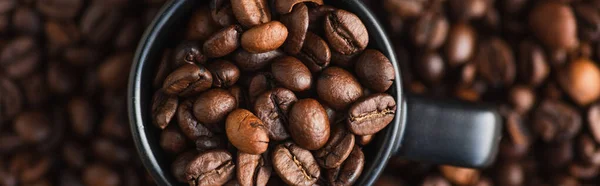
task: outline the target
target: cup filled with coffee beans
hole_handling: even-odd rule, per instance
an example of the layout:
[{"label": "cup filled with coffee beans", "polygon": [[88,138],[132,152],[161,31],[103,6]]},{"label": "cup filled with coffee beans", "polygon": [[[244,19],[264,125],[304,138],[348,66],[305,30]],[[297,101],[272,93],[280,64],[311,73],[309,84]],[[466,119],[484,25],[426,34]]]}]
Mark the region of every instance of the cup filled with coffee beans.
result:
[{"label": "cup filled with coffee beans", "polygon": [[378,22],[360,1],[286,0],[212,0],[208,1],[180,0],[167,3],[143,36],[134,60],[129,87],[129,112],[134,139],[143,162],[159,185],[372,185],[391,156],[400,156],[407,159],[469,167],[485,167],[493,162],[500,139],[500,123],[498,113],[485,106],[446,100],[435,100],[403,94],[398,66],[390,43]]}]

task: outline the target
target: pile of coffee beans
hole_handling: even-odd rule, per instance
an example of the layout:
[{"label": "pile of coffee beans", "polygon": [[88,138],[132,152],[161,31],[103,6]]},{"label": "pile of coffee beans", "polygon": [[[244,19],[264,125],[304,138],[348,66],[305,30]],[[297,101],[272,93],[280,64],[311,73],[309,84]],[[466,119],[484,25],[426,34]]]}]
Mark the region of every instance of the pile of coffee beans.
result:
[{"label": "pile of coffee beans", "polygon": [[454,98],[496,105],[504,119],[503,136],[497,161],[492,167],[482,170],[426,164],[393,159],[388,166],[388,174],[382,176],[377,185],[472,185],[527,186],[548,185],[572,186],[583,185],[598,185],[600,169],[600,71],[598,64],[600,57],[600,1],[594,0],[394,0],[367,1],[372,10],[379,10],[379,20],[387,24],[387,30],[395,45],[396,53],[401,66],[403,84],[408,92],[440,98]]},{"label": "pile of coffee beans", "polygon": [[126,84],[134,50],[143,30],[164,2],[159,0],[3,0],[0,3],[0,185],[5,186],[28,185],[49,186],[53,185],[72,186],[130,186],[153,185],[153,181],[147,175],[137,155],[130,135],[126,107]]},{"label": "pile of coffee beans", "polygon": [[396,111],[395,97],[385,92],[393,85],[395,78],[394,68],[387,57],[377,50],[367,48],[369,37],[366,27],[356,15],[347,11],[323,4],[323,0],[287,0],[283,1],[253,0],[212,0],[199,5],[190,18],[184,38],[171,49],[166,49],[161,60],[153,83],[156,91],[153,95],[151,113],[153,123],[162,130],[159,141],[162,149],[173,157],[171,174],[180,182],[192,185],[283,185],[352,185],[360,176],[366,159],[361,148],[372,140],[374,135],[388,125],[394,118]]}]

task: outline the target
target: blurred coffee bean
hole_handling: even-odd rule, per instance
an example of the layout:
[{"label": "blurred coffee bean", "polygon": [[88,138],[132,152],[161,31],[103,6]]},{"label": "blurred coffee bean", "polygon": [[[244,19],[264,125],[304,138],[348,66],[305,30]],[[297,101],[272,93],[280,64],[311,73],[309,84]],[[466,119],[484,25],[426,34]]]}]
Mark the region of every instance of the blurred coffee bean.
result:
[{"label": "blurred coffee bean", "polygon": [[478,181],[480,176],[480,172],[478,170],[474,169],[458,167],[445,165],[443,165],[439,167],[440,171],[444,177],[454,184],[461,185],[470,185],[474,184]]},{"label": "blurred coffee bean", "polygon": [[130,130],[126,117],[124,113],[117,112],[113,112],[109,111],[109,112],[104,114],[102,121],[100,124],[100,134],[101,134],[108,137],[112,139],[122,140],[126,140],[129,139]]},{"label": "blurred coffee bean", "polygon": [[551,144],[547,144],[543,146],[543,154],[546,154],[545,161],[545,166],[551,168],[561,168],[565,166],[571,161],[573,160],[574,156],[573,150],[573,146],[571,141],[567,141],[563,142],[555,143]]},{"label": "blurred coffee bean", "polygon": [[513,83],[516,76],[516,67],[514,57],[511,49],[506,42],[499,38],[491,38],[493,39],[486,40],[480,43],[477,53],[474,59],[477,65],[477,70],[480,75],[493,86],[501,85],[508,86]]},{"label": "blurred coffee bean", "polygon": [[117,32],[114,41],[114,46],[116,49],[123,50],[130,50],[135,48],[140,38],[139,32],[140,34],[142,30],[143,29],[141,24],[140,23],[139,19],[131,17],[128,17],[123,20],[120,28]]},{"label": "blurred coffee bean", "polygon": [[415,63],[416,68],[419,73],[418,73],[423,81],[433,85],[440,83],[444,77],[446,72],[446,67],[443,59],[438,53],[434,52],[427,52],[421,56],[419,60]]},{"label": "blurred coffee bean", "polygon": [[548,64],[547,59],[542,48],[538,45],[531,41],[524,41],[519,44],[518,59],[518,64],[517,62],[519,80],[523,81],[533,86],[537,86],[541,84],[546,78],[549,75],[550,71]]},{"label": "blurred coffee bean", "polygon": [[559,142],[572,139],[580,130],[582,123],[581,117],[575,108],[562,102],[554,100],[543,100],[534,111],[532,121],[534,133],[540,136],[543,141],[548,142],[555,141]]},{"label": "blurred coffee bean", "polygon": [[2,1],[2,3],[0,3],[0,13],[4,14],[5,13],[9,12],[15,8],[18,4],[18,0],[5,0],[7,1]]},{"label": "blurred coffee bean", "polygon": [[597,100],[600,96],[600,70],[595,63],[595,62],[588,59],[578,59],[569,63],[566,68],[560,69],[557,78],[558,82],[561,86],[576,103],[581,106],[585,106]]},{"label": "blurred coffee bean", "polygon": [[600,14],[596,8],[585,3],[577,3],[572,6],[573,13],[577,22],[577,29],[579,38],[583,40],[587,40],[596,41],[600,36]]},{"label": "blurred coffee bean", "polygon": [[31,183],[37,180],[44,178],[45,174],[49,172],[52,165],[52,159],[45,155],[41,155],[30,153],[17,153],[12,157],[10,161],[10,165],[9,169],[11,173],[16,174],[18,177],[19,182],[24,183]]},{"label": "blurred coffee bean", "polygon": [[496,184],[500,185],[511,186],[516,186],[523,185],[525,181],[526,177],[522,167],[520,163],[518,162],[514,162],[510,161],[512,162],[501,162],[499,166],[495,171],[496,176],[495,181],[496,179]]},{"label": "blurred coffee bean", "polygon": [[100,83],[103,88],[110,90],[120,90],[126,86],[128,82],[128,76],[124,76],[123,74],[129,74],[133,57],[133,53],[127,52],[122,53],[118,53],[108,57],[98,68],[98,71],[97,71]]},{"label": "blurred coffee bean", "polygon": [[402,18],[406,18],[418,16],[419,15],[424,11],[426,4],[429,1],[423,0],[383,0],[383,5],[382,7],[386,9],[389,14],[393,14],[397,15]]},{"label": "blurred coffee bean", "polygon": [[100,45],[105,43],[112,40],[110,39],[115,33],[119,23],[121,20],[122,14],[117,8],[109,6],[104,5],[104,1],[93,1],[91,5],[86,9],[81,18],[80,23],[80,29],[83,36],[86,40],[94,44]]},{"label": "blurred coffee bean", "polygon": [[127,163],[130,159],[132,155],[130,153],[127,149],[119,144],[108,139],[103,138],[99,138],[94,140],[92,144],[92,150],[95,157],[108,163],[117,164]]},{"label": "blurred coffee bean", "polygon": [[484,0],[448,0],[448,1],[450,5],[450,11],[454,18],[458,20],[466,20],[483,17],[482,16],[488,11],[488,6],[490,6],[490,1]]},{"label": "blurred coffee bean", "polygon": [[449,186],[451,185],[450,182],[443,177],[439,175],[429,175],[423,179],[423,182],[419,185],[422,186]]},{"label": "blurred coffee bean", "polygon": [[595,142],[591,136],[586,134],[582,134],[584,135],[579,136],[576,143],[576,151],[579,157],[583,162],[588,163],[594,165],[600,165],[600,152],[598,148],[597,142]]},{"label": "blurred coffee bean", "polygon": [[82,175],[83,181],[86,186],[117,186],[123,183],[117,172],[113,170],[105,165],[97,163],[93,164],[89,165],[83,170]]},{"label": "blurred coffee bean", "polygon": [[475,52],[476,48],[476,34],[472,27],[467,24],[462,23],[452,25],[450,30],[448,34],[445,48],[445,52],[448,62],[451,67],[460,66],[458,65],[463,64],[473,56]]},{"label": "blurred coffee bean", "polygon": [[587,116],[588,128],[592,135],[596,141],[596,142],[600,143],[600,103],[597,103],[590,106],[588,112],[587,111]]},{"label": "blurred coffee bean", "polygon": [[[66,19],[64,20],[72,19],[77,15],[83,6],[84,2],[83,0],[36,0],[36,7],[40,12],[46,16],[53,18],[60,19]],[[17,1],[15,0],[9,0],[12,1]]]},{"label": "blurred coffee bean", "polygon": [[514,109],[519,113],[523,114],[528,112],[534,105],[536,101],[534,90],[527,86],[521,85],[516,85],[511,88],[511,89],[508,94],[509,98],[508,98],[510,103],[512,104]]},{"label": "blurred coffee bean", "polygon": [[85,148],[78,143],[74,141],[68,141],[63,145],[62,152],[63,159],[68,165],[69,166],[75,168],[83,168],[87,160],[88,155],[86,153]]},{"label": "blurred coffee bean", "polygon": [[574,177],[565,175],[557,175],[559,176],[554,176],[552,180],[553,185],[568,186],[579,186],[580,184],[578,180]]},{"label": "blurred coffee bean", "polygon": [[40,32],[42,28],[43,24],[40,17],[37,12],[33,9],[26,7],[19,7],[14,11],[12,19],[13,27],[17,32],[34,35]]},{"label": "blurred coffee bean", "polygon": [[448,33],[449,27],[448,21],[444,15],[436,12],[428,12],[418,18],[416,22],[412,27],[411,34],[414,44],[418,47],[422,47],[427,49],[434,50],[441,46],[445,41]]},{"label": "blurred coffee bean", "polygon": [[51,124],[48,116],[44,113],[40,111],[28,111],[26,112],[21,112],[14,120],[14,124],[13,126],[16,132],[22,140],[28,143],[39,143],[47,140],[51,132]]},{"label": "blurred coffee bean", "polygon": [[68,106],[68,111],[70,122],[72,125],[72,131],[76,134],[82,137],[87,137],[91,135],[95,131],[95,127],[98,117],[96,110],[90,101],[83,97],[74,97],[69,101]]},{"label": "blurred coffee bean", "polygon": [[0,128],[2,125],[2,123],[13,118],[15,116],[24,108],[24,99],[22,92],[19,88],[14,82],[7,78],[0,76],[0,92],[2,92],[0,95]]},{"label": "blurred coffee bean", "polygon": [[[529,26],[534,35],[549,48],[556,49],[572,49],[576,47],[579,42],[577,38],[577,24],[575,16],[572,10],[568,5],[554,1],[544,1],[542,2],[538,2],[531,11],[529,15]],[[554,24],[547,24],[550,22]]]},{"label": "blurred coffee bean", "polygon": [[579,163],[571,163],[568,168],[569,173],[576,178],[588,180],[589,179],[593,179],[597,177],[599,172],[598,168],[600,168],[596,165],[592,165]]},{"label": "blurred coffee bean", "polygon": [[8,76],[14,78],[22,78],[36,70],[40,64],[40,60],[41,56],[39,47],[36,40],[32,37],[25,36],[21,36],[14,39],[3,47],[2,51],[0,54],[0,65],[3,69],[4,73]]}]

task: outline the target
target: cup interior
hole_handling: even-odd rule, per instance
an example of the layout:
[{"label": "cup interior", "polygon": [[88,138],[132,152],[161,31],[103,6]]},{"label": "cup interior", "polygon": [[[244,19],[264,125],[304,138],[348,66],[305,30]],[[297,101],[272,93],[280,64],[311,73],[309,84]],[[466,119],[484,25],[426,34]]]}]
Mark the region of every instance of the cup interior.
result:
[{"label": "cup interior", "polygon": [[[152,124],[150,111],[152,96],[155,91],[151,85],[163,52],[166,48],[173,48],[182,38],[187,23],[193,11],[199,6],[198,0],[174,0],[166,3],[150,26],[146,30],[138,46],[133,63],[128,90],[128,104],[130,125],[135,144],[140,157],[144,165],[158,185],[188,185],[183,183],[178,183],[171,174],[171,163],[174,157],[164,152],[159,145],[160,130]],[[385,129],[377,134],[375,140],[363,148],[365,155],[365,165],[362,173],[355,185],[372,185],[383,170],[388,160],[398,149],[403,132],[405,120],[405,106],[402,93],[399,67],[392,47],[382,27],[364,4],[357,0],[325,0],[325,3],[354,13],[361,19],[369,32],[369,44],[367,48],[378,49],[390,59],[396,72],[396,80],[388,92],[395,97],[398,106],[395,119]]]}]

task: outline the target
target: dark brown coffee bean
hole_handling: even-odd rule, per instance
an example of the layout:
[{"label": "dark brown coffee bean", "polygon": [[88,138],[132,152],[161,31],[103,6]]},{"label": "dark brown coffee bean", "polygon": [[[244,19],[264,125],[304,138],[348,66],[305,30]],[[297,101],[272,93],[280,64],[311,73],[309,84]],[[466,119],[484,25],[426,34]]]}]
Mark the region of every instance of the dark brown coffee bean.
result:
[{"label": "dark brown coffee bean", "polygon": [[600,104],[594,104],[590,106],[588,111],[587,114],[588,128],[592,135],[596,141],[596,142],[600,143]]},{"label": "dark brown coffee bean", "polygon": [[230,180],[226,183],[222,186],[240,186],[239,181],[238,183],[237,179],[233,179],[231,180]]},{"label": "dark brown coffee bean", "polygon": [[262,53],[274,50],[282,46],[288,36],[288,31],[286,27],[281,22],[277,21],[272,21],[267,23],[256,26],[244,32],[241,37],[241,44],[242,48],[251,53]]},{"label": "dark brown coffee bean", "polygon": [[30,183],[43,178],[45,174],[49,172],[53,163],[49,156],[41,155],[36,155],[30,152],[26,153],[17,153],[11,158],[10,163],[10,172],[14,173],[14,174],[18,175],[19,181],[23,183]]},{"label": "dark brown coffee bean", "polygon": [[189,163],[191,161],[196,157],[197,153],[192,151],[186,151],[186,152],[179,154],[172,163],[171,166],[171,171],[176,180],[183,183],[187,183],[186,175],[185,174],[187,170],[187,166]]},{"label": "dark brown coffee bean", "polygon": [[79,82],[75,77],[77,75],[73,71],[72,67],[66,64],[57,62],[56,61],[52,61],[48,63],[47,69],[46,78],[49,89],[52,93],[63,95],[69,94],[73,92]]},{"label": "dark brown coffee bean", "polygon": [[[194,101],[194,105],[193,109],[194,111],[194,115],[200,123],[211,125],[220,125],[219,123],[223,121],[229,112],[233,111],[237,107],[235,97],[225,90],[216,88],[215,89],[211,89],[203,93]],[[212,126],[208,128],[213,128]]]},{"label": "dark brown coffee bean", "polygon": [[202,153],[193,158],[190,162],[187,167],[186,175],[186,179],[189,185],[199,186],[220,185],[224,184],[234,176],[235,165],[233,161],[230,153],[224,150],[215,150]]},{"label": "dark brown coffee bean", "polygon": [[550,70],[548,66],[547,58],[545,57],[544,52],[540,46],[530,41],[523,41],[519,46],[518,70],[519,79],[533,86],[538,86],[548,77]]},{"label": "dark brown coffee bean", "polygon": [[284,53],[279,50],[273,50],[268,52],[260,53],[252,53],[247,51],[243,49],[238,49],[233,55],[233,59],[237,66],[243,71],[254,71],[262,69],[266,67],[272,60],[284,55]]},{"label": "dark brown coffee bean", "polygon": [[518,162],[502,162],[496,170],[496,183],[499,185],[523,185],[525,182],[526,176],[523,169],[522,165]]},{"label": "dark brown coffee bean", "polygon": [[542,152],[543,153],[548,155],[546,156],[545,157],[545,162],[542,162],[548,167],[556,169],[557,168],[561,168],[566,165],[573,160],[574,153],[573,152],[573,148],[572,141],[568,140],[567,141],[556,143],[549,144],[543,147],[544,148]]},{"label": "dark brown coffee bean", "polygon": [[360,54],[344,55],[334,51],[332,51],[331,54],[331,63],[332,63],[337,66],[347,69],[352,69],[354,66],[355,62],[359,55]]},{"label": "dark brown coffee bean", "polygon": [[51,133],[51,124],[48,116],[44,113],[40,111],[25,111],[27,112],[22,112],[16,116],[14,120],[13,127],[18,136],[24,141],[28,143],[39,143],[44,141],[48,139]]},{"label": "dark brown coffee bean", "polygon": [[520,114],[514,111],[507,111],[501,112],[505,123],[505,127],[508,138],[504,138],[506,142],[502,143],[500,152],[505,158],[510,159],[512,158],[517,159],[523,157],[527,153],[528,149],[532,142],[530,132],[525,124],[523,119]]},{"label": "dark brown coffee bean", "polygon": [[241,87],[237,85],[236,85],[229,87],[228,91],[235,97],[238,108],[250,108],[248,95],[246,90]]},{"label": "dark brown coffee bean", "polygon": [[469,60],[474,54],[476,49],[476,33],[470,25],[464,23],[460,23],[452,26],[448,34],[446,44],[445,51],[448,63],[452,67],[459,66],[463,64]]},{"label": "dark brown coffee bean", "polygon": [[443,165],[439,167],[440,171],[445,178],[452,183],[458,185],[471,185],[475,183],[479,180],[480,174],[479,170],[470,168],[457,167],[457,166],[456,166]]},{"label": "dark brown coffee bean", "polygon": [[412,28],[411,33],[413,42],[416,46],[432,50],[439,48],[445,41],[448,34],[449,26],[448,21],[444,15],[434,12],[428,12],[418,18],[415,24]]},{"label": "dark brown coffee bean", "polygon": [[62,158],[70,167],[79,168],[83,168],[83,167],[86,163],[86,159],[87,155],[85,149],[81,144],[74,142],[66,142],[62,147],[62,154],[63,158]]},{"label": "dark brown coffee bean", "polygon": [[314,23],[308,25],[309,30],[316,33],[321,34],[322,34],[324,29],[323,24],[324,20],[328,14],[336,10],[336,8],[328,5],[318,5],[320,6],[313,7],[309,7],[309,13],[308,11],[309,19],[309,23]]},{"label": "dark brown coffee bean", "polygon": [[62,23],[63,22],[48,21],[45,25],[44,29],[47,39],[49,43],[58,47],[63,47],[71,45],[81,40],[81,35],[77,27],[74,23],[70,22],[66,22]]},{"label": "dark brown coffee bean", "polygon": [[82,174],[83,182],[88,186],[116,186],[121,185],[122,181],[117,172],[111,169],[105,165],[97,163],[89,165],[84,169]]},{"label": "dark brown coffee bean", "polygon": [[211,35],[219,30],[219,26],[213,20],[211,15],[211,11],[209,10],[208,6],[201,6],[192,14],[187,26],[186,39],[191,40],[203,41],[209,38]]},{"label": "dark brown coffee bean", "polygon": [[318,72],[327,67],[331,59],[331,52],[326,42],[322,38],[317,35],[312,33],[313,32],[308,32],[301,50],[297,55],[298,58],[303,61],[304,64],[313,72]]},{"label": "dark brown coffee bean", "polygon": [[204,54],[208,57],[212,58],[216,58],[225,56],[231,53],[237,49],[240,45],[240,35],[242,35],[242,47],[243,45],[243,39],[242,30],[239,25],[233,25],[226,27],[215,33],[204,42],[203,47]]},{"label": "dark brown coffee bean", "polygon": [[579,136],[576,143],[576,151],[579,157],[583,162],[594,165],[600,165],[600,149],[599,149],[597,144],[591,136],[587,134],[582,134],[584,135]]},{"label": "dark brown coffee bean", "polygon": [[240,76],[240,70],[232,63],[228,61],[224,60],[218,60],[210,63],[207,67],[212,74],[213,78],[213,86],[216,87],[229,87],[235,84],[239,78]]},{"label": "dark brown coffee bean", "polygon": [[250,98],[250,102],[253,103],[255,102],[256,98],[264,92],[273,88],[275,88],[275,80],[272,75],[273,74],[267,73],[259,73],[252,77],[250,80],[248,93]]},{"label": "dark brown coffee bean", "polygon": [[93,154],[94,152],[95,157],[109,163],[116,164],[125,163],[129,161],[131,157],[129,150],[122,146],[112,141],[103,138],[99,138],[94,140],[92,144]]},{"label": "dark brown coffee bean", "polygon": [[332,108],[322,103],[321,104],[325,110],[328,116],[329,122],[332,125],[337,123],[337,119],[338,120],[342,117],[340,113],[338,113]]},{"label": "dark brown coffee bean", "polygon": [[488,1],[482,0],[469,0],[465,1],[455,0],[450,0],[449,2],[451,15],[454,15],[455,19],[460,20],[467,20],[475,18],[479,18],[485,15],[486,11],[488,11],[488,7],[490,3]]},{"label": "dark brown coffee bean", "polygon": [[89,100],[83,97],[74,97],[69,101],[68,106],[68,111],[70,122],[72,125],[72,131],[76,134],[82,137],[86,137],[91,135],[95,130],[95,126],[98,119],[97,112],[95,108]]},{"label": "dark brown coffee bean", "polygon": [[152,108],[152,120],[155,125],[161,129],[165,129],[169,124],[174,115],[177,110],[178,104],[178,97],[173,95],[167,95],[163,90],[159,90],[153,95]]},{"label": "dark brown coffee bean", "polygon": [[196,150],[199,152],[203,152],[208,150],[217,149],[223,149],[227,148],[227,141],[226,137],[217,135],[212,135],[214,136],[202,136],[198,137],[195,141]]},{"label": "dark brown coffee bean", "polygon": [[289,138],[289,134],[286,130],[288,127],[288,113],[294,103],[296,103],[297,99],[293,92],[287,89],[281,88],[276,88],[263,93],[257,97],[254,106],[254,110],[258,118],[262,120],[266,126],[267,131],[268,129],[269,138],[273,140],[280,141]]},{"label": "dark brown coffee bean", "polygon": [[[16,152],[16,150],[24,145],[24,141],[17,135],[12,133],[3,133],[1,134],[0,135],[0,154],[6,154],[10,152]],[[0,183],[4,183],[1,180]],[[1,166],[1,161],[0,164]]]},{"label": "dark brown coffee bean", "polygon": [[202,136],[212,136],[213,134],[210,130],[197,120],[193,113],[193,107],[194,99],[189,99],[182,102],[177,109],[177,122],[182,132],[187,136],[189,140],[195,141],[197,139]]},{"label": "dark brown coffee bean", "polygon": [[[578,45],[577,32],[577,24],[575,16],[573,12],[569,6],[560,2],[548,1],[550,2],[537,3],[529,14],[529,18],[528,22],[532,32],[543,43],[549,48],[558,49],[573,49]],[[546,24],[551,21],[554,24]]]},{"label": "dark brown coffee bean", "polygon": [[559,84],[563,89],[577,104],[581,106],[585,106],[597,100],[600,96],[600,85],[595,83],[600,81],[600,69],[595,63],[595,62],[585,58],[581,58],[570,62],[565,68],[558,69],[559,73],[556,77]]},{"label": "dark brown coffee bean", "polygon": [[275,7],[276,11],[280,14],[286,14],[292,12],[294,7],[296,4],[305,3],[313,3],[319,5],[323,5],[323,1],[321,0],[290,0],[288,1],[275,1]]},{"label": "dark brown coffee bean", "polygon": [[43,24],[41,18],[38,14],[37,12],[30,8],[26,7],[20,7],[15,10],[12,17],[13,29],[14,29],[18,32],[28,34],[36,34],[40,32],[42,28]]},{"label": "dark brown coffee bean", "polygon": [[347,159],[338,167],[331,169],[327,170],[327,178],[329,182],[329,185],[336,186],[350,186],[354,184],[358,179],[362,172],[364,165],[365,158],[362,151],[359,146],[354,146],[353,149]]},{"label": "dark brown coffee bean", "polygon": [[178,68],[169,74],[163,84],[163,88],[164,92],[170,95],[189,96],[195,95],[204,91],[210,88],[213,83],[213,78],[210,72],[206,68],[192,64],[187,64]]},{"label": "dark brown coffee bean", "polygon": [[354,14],[347,11],[339,9],[335,11],[330,13],[325,20],[325,35],[329,43],[334,50],[342,54],[348,55],[352,54],[357,53],[365,49],[365,48],[369,42],[369,38],[368,33],[365,26],[360,19]]},{"label": "dark brown coffee bean", "polygon": [[536,100],[535,93],[530,87],[522,85],[517,85],[512,87],[508,94],[509,97],[509,101],[513,106],[516,111],[523,114],[528,112],[534,105]]},{"label": "dark brown coffee bean", "polygon": [[271,21],[271,13],[268,4],[267,0],[255,0],[251,1],[239,0],[232,0],[231,5],[233,12],[238,22],[242,25],[246,27],[251,27],[259,25]]},{"label": "dark brown coffee bean", "polygon": [[176,154],[185,150],[186,146],[186,138],[179,128],[175,125],[169,125],[169,126],[165,128],[162,131],[160,138],[160,145],[163,150],[169,153],[171,153]]},{"label": "dark brown coffee bean", "polygon": [[322,148],[327,142],[330,136],[330,126],[327,114],[325,110],[318,101],[309,98],[300,100],[293,104],[293,105],[289,112],[289,124],[288,128],[292,138],[299,146],[308,150],[316,150]]},{"label": "dark brown coffee bean", "polygon": [[568,168],[569,173],[575,177],[581,179],[587,179],[585,180],[593,179],[598,176],[599,173],[598,166],[594,165],[590,165],[581,163],[571,163]]},{"label": "dark brown coffee bean", "polygon": [[266,159],[267,154],[258,155],[238,152],[237,159],[237,164],[238,164],[236,172],[237,178],[239,185],[246,186],[265,186],[269,180],[272,172],[272,168],[267,158]]},{"label": "dark brown coffee bean", "polygon": [[[419,74],[424,81],[430,84],[434,85],[440,83],[444,77],[446,69],[445,63],[440,55],[435,52],[427,52],[421,56],[419,61],[417,61],[416,67]],[[374,75],[378,75],[378,73],[372,72],[363,69],[362,71],[365,71],[365,73],[371,73]],[[391,65],[387,65],[390,70],[391,68],[392,75],[391,77],[393,78],[393,67]],[[371,67],[372,68],[378,65],[374,65],[368,64],[363,66]],[[390,85],[393,83],[393,79],[392,80],[388,80]],[[365,60],[370,61],[370,58]],[[362,63],[368,63],[367,61]],[[386,59],[388,58],[383,58]]]},{"label": "dark brown coffee bean", "polygon": [[226,128],[227,136],[230,142],[237,148],[241,151],[246,153],[253,154],[260,154],[266,151],[268,147],[269,140],[268,135],[268,129],[261,120],[249,111],[244,109],[236,109],[227,116],[226,124]]},{"label": "dark brown coffee bean", "polygon": [[111,6],[106,6],[103,1],[94,1],[86,10],[82,16],[80,20],[80,28],[81,32],[85,39],[89,41],[94,44],[100,45],[105,43],[111,40],[110,38],[114,35],[116,31],[123,16],[122,15],[121,11]]},{"label": "dark brown coffee bean", "polygon": [[4,14],[9,12],[13,10],[18,4],[18,1],[16,0],[5,0],[7,1],[3,1],[0,5],[0,13]]},{"label": "dark brown coffee bean", "polygon": [[273,167],[278,176],[287,184],[292,185],[300,185],[309,186],[317,182],[317,180],[320,176],[320,169],[317,163],[312,155],[309,151],[302,148],[291,142],[287,142],[276,146],[272,154]]},{"label": "dark brown coffee bean", "polygon": [[205,65],[207,60],[207,56],[206,56],[202,53],[202,49],[200,45],[196,42],[192,41],[184,41],[177,46],[174,51],[174,62],[168,61],[172,64],[172,68],[177,68],[182,66],[185,64],[196,64]]},{"label": "dark brown coffee bean", "polygon": [[339,167],[348,157],[352,151],[354,147],[355,143],[355,139],[354,134],[350,133],[343,124],[338,124],[333,127],[329,140],[324,147],[314,152],[314,156],[321,167],[328,169]]},{"label": "dark brown coffee bean", "polygon": [[356,102],[349,108],[348,115],[348,127],[354,134],[361,135],[371,135],[376,133],[386,127],[394,118],[396,111],[396,103],[393,97],[387,94],[383,93],[376,93],[378,94],[373,94],[366,97],[362,98]]},{"label": "dark brown coffee bean", "polygon": [[371,142],[374,138],[374,135],[364,135],[362,136],[358,136],[354,137],[356,138],[356,143],[362,146],[365,146],[371,143]]},{"label": "dark brown coffee bean", "polygon": [[323,71],[317,80],[317,89],[318,97],[324,101],[328,105],[337,110],[343,110],[349,106],[352,103],[362,96],[363,92],[363,89],[360,84],[352,74],[347,71],[337,67],[330,67],[323,70]]},{"label": "dark brown coffee bean", "polygon": [[572,6],[575,17],[577,22],[577,26],[578,36],[584,40],[588,40],[595,41],[600,37],[600,16],[594,7],[584,3],[577,3]]},{"label": "dark brown coffee bean", "polygon": [[3,47],[2,51],[0,54],[0,65],[3,69],[3,72],[8,76],[14,78],[22,78],[36,70],[40,63],[41,54],[36,41],[33,37],[22,36],[14,39]]},{"label": "dark brown coffee bean", "polygon": [[64,57],[67,62],[76,66],[83,66],[87,65],[94,64],[98,61],[100,55],[100,51],[92,48],[90,47],[68,47],[64,49]]},{"label": "dark brown coffee bean", "polygon": [[307,90],[311,88],[312,82],[312,75],[308,68],[299,60],[293,57],[287,56],[275,60],[271,65],[271,71],[275,80],[284,87],[289,89],[293,91],[299,92]]},{"label": "dark brown coffee bean", "polygon": [[298,6],[295,6],[291,13],[285,14],[281,16],[280,21],[287,27],[289,34],[284,44],[284,51],[290,55],[294,55],[298,54],[301,50],[304,44],[309,25],[309,16],[308,9],[306,5],[302,3],[298,4]]},{"label": "dark brown coffee bean", "polygon": [[477,69],[479,73],[489,84],[493,85],[503,85],[507,86],[513,83],[516,76],[516,68],[513,54],[511,48],[504,41],[499,38],[492,38],[481,43],[475,58]]},{"label": "dark brown coffee bean", "polygon": [[563,141],[572,139],[579,131],[581,127],[581,117],[575,108],[559,101],[549,100],[543,100],[534,112],[533,121],[533,128],[536,134],[538,134],[545,142],[556,141]]},{"label": "dark brown coffee bean", "polygon": [[368,88],[376,92],[386,92],[393,83],[395,79],[395,74],[394,69],[391,63],[385,55],[380,52],[376,50],[368,49],[362,53],[356,62],[355,71],[357,75]]},{"label": "dark brown coffee bean", "polygon": [[211,13],[211,16],[214,22],[223,27],[226,27],[230,25],[235,24],[236,20],[233,11],[231,4],[229,0],[211,0],[209,5]]},{"label": "dark brown coffee bean", "polygon": [[137,46],[137,42],[138,42],[141,36],[143,29],[141,24],[137,18],[131,17],[127,17],[123,20],[121,28],[118,30],[114,40],[113,46],[117,49],[126,50],[128,49],[131,50]]},{"label": "dark brown coffee bean", "polygon": [[388,13],[393,14],[397,16],[402,19],[410,17],[414,17],[418,16],[423,13],[426,8],[428,1],[422,0],[383,0],[383,8],[385,8],[386,9]]},{"label": "dark brown coffee bean", "polygon": [[37,0],[36,3],[36,7],[40,12],[46,16],[59,19],[73,19],[80,11],[84,4],[83,0]]},{"label": "dark brown coffee bean", "polygon": [[0,95],[0,126],[2,126],[2,123],[13,118],[15,116],[20,113],[24,106],[24,98],[20,89],[14,82],[7,78],[0,76],[0,92],[2,92]]},{"label": "dark brown coffee bean", "polygon": [[113,90],[117,90],[122,89],[126,87],[128,82],[128,77],[122,74],[128,74],[130,71],[131,64],[133,60],[133,53],[129,52],[124,52],[122,53],[117,53],[109,57],[99,66],[97,71],[100,84],[105,88]]}]

